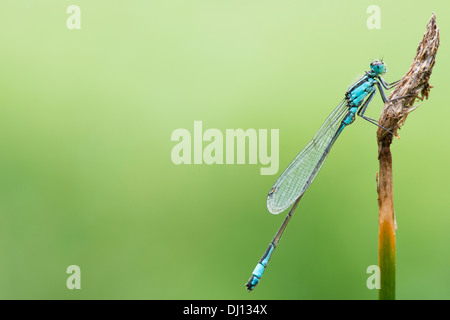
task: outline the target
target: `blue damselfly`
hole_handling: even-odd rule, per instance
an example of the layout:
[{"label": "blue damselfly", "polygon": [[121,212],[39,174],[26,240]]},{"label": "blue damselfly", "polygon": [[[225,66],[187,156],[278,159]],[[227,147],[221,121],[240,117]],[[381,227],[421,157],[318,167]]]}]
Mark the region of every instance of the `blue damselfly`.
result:
[{"label": "blue damselfly", "polygon": [[370,68],[361,79],[354,83],[346,92],[343,100],[338,105],[316,133],[313,138],[300,152],[279,177],[268,194],[267,199],[267,207],[270,213],[277,214],[292,206],[284,221],[258,263],[246,285],[249,291],[253,290],[260,280],[266,267],[290,220],[293,212],[304,194],[320,170],[331,148],[345,127],[353,123],[356,115],[388,131],[379,125],[376,120],[365,116],[366,109],[378,89],[385,104],[388,100],[383,89],[388,90],[396,86],[399,81],[389,84],[380,76],[388,70],[382,60],[375,60],[370,64]]}]

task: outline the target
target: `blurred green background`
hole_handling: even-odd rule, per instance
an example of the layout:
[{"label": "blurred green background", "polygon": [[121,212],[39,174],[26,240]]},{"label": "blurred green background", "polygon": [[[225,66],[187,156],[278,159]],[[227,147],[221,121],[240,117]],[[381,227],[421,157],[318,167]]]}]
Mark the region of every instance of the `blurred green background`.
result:
[{"label": "blurred green background", "polygon": [[[325,166],[301,202],[259,286],[250,295],[243,286],[286,214],[269,215],[265,202],[267,193],[278,176],[307,142],[344,95],[345,90],[363,73],[374,59],[383,57],[390,71],[384,77],[389,83],[400,78],[408,69],[432,12],[436,13],[442,41],[431,81],[431,96],[408,119],[393,147],[395,202],[397,224],[397,299],[450,299],[449,144],[447,126],[450,110],[444,94],[449,84],[446,36],[450,19],[449,1],[330,1],[257,0],[121,1],[3,0],[0,13],[0,251],[0,299],[377,299],[379,293],[366,287],[367,267],[378,263],[378,214],[375,175],[378,169],[375,126],[359,119],[339,138]],[[174,165],[169,157],[176,142],[170,141],[172,131],[181,127],[193,131],[193,121],[203,120],[203,129],[280,129],[280,171],[274,176],[260,176],[260,165]],[[81,267],[81,290],[66,289],[66,268],[73,263]],[[81,30],[68,30],[66,8],[73,3],[81,7]],[[381,10],[381,30],[369,30],[366,25],[368,6],[377,4]],[[377,119],[383,103],[377,95],[369,107],[368,115]]]}]

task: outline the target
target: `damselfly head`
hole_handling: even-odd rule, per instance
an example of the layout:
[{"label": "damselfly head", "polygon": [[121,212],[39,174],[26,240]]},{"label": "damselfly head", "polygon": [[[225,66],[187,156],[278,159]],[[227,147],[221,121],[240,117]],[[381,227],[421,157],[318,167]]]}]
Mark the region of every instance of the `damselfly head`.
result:
[{"label": "damselfly head", "polygon": [[379,60],[374,60],[376,61],[371,62],[370,66],[372,71],[379,75],[387,72],[387,67],[384,62]]}]

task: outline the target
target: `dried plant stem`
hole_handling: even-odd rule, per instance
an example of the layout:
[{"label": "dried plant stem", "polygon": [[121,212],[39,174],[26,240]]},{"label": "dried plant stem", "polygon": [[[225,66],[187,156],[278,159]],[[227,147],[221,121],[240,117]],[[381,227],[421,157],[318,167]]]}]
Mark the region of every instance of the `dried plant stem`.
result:
[{"label": "dried plant stem", "polygon": [[395,299],[395,231],[396,227],[393,202],[393,194],[392,157],[389,146],[382,146],[379,155],[379,164],[378,185],[377,189],[378,193],[379,213],[379,255],[380,281],[381,287],[379,293],[379,299],[386,299],[391,300]]},{"label": "dried plant stem", "polygon": [[[383,127],[396,134],[398,130],[404,124],[408,114],[416,108],[413,104],[416,98],[428,98],[430,88],[429,81],[439,44],[439,29],[436,23],[436,17],[433,13],[421,42],[418,47],[416,55],[409,70],[390,95],[389,100],[384,106],[378,123]],[[381,286],[379,293],[379,300],[395,300],[395,236],[396,224],[394,212],[393,195],[392,155],[390,149],[393,138],[392,134],[383,129],[378,129],[377,133],[379,168],[379,172],[377,176],[377,186],[379,210],[379,261]],[[405,98],[393,100],[404,95]]]}]

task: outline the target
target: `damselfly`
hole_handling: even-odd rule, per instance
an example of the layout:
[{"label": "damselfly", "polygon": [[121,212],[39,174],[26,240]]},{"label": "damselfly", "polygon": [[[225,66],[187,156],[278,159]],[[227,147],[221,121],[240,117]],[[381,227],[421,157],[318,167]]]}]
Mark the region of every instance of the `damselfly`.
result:
[{"label": "damselfly", "polygon": [[305,192],[312,182],[321,168],[332,146],[345,127],[353,123],[356,115],[384,129],[375,120],[365,116],[366,109],[378,89],[385,104],[388,100],[383,89],[389,90],[397,85],[399,81],[389,84],[380,76],[388,71],[382,60],[375,60],[370,65],[370,71],[366,71],[364,76],[350,87],[346,92],[344,98],[322,125],[313,138],[300,152],[277,180],[267,196],[267,207],[270,213],[277,214],[285,210],[293,204],[287,216],[258,263],[246,285],[249,291],[253,290],[259,282],[272,255],[285,229],[291,218],[292,214]]}]

